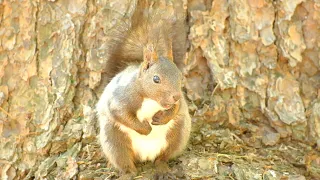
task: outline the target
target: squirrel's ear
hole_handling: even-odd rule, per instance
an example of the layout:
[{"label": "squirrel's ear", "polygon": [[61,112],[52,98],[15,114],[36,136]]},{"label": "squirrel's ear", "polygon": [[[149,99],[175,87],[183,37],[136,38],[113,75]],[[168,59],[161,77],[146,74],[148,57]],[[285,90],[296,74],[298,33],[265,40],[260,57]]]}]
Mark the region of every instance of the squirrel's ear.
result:
[{"label": "squirrel's ear", "polygon": [[167,56],[169,60],[173,62],[173,56],[172,45],[172,41],[169,40],[169,48],[167,52]]},{"label": "squirrel's ear", "polygon": [[152,44],[148,44],[144,47],[143,52],[143,62],[141,68],[142,68],[141,71],[145,71],[146,70],[151,66],[157,61],[158,61],[158,57],[153,45]]}]

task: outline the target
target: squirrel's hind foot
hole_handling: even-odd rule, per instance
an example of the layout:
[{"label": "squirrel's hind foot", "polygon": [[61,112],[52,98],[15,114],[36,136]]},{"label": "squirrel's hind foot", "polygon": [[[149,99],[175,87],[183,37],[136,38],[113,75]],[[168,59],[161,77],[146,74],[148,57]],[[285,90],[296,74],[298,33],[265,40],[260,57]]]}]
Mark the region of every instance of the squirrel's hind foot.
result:
[{"label": "squirrel's hind foot", "polygon": [[156,171],[154,175],[153,179],[158,180],[165,180],[176,179],[174,173],[173,175],[170,171],[170,169],[167,163],[163,161],[156,161],[155,164],[155,171]]}]

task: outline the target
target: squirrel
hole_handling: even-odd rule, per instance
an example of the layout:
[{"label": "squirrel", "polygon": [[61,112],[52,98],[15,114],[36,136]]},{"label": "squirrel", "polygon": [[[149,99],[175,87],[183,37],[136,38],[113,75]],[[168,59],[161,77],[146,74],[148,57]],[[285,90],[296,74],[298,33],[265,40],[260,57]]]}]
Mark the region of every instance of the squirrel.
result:
[{"label": "squirrel", "polygon": [[182,91],[182,74],[174,61],[182,61],[184,54],[186,35],[183,18],[178,17],[180,6],[175,6],[176,13],[170,13],[170,10],[158,8],[153,8],[157,2],[151,3],[147,0],[140,0],[137,5],[136,10],[132,17],[132,23],[126,32],[118,33],[110,57],[111,62],[115,63],[117,67],[123,63],[128,63],[125,68],[120,70],[111,80],[105,88],[96,106],[97,115],[100,128],[100,143],[104,153],[111,164],[121,172],[127,174],[131,177],[137,173],[137,169],[135,165],[138,162],[153,161],[161,176],[165,177],[169,168],[167,164],[168,160],[177,156],[183,151],[187,144],[190,135],[191,125],[191,120],[188,109],[187,103]]}]

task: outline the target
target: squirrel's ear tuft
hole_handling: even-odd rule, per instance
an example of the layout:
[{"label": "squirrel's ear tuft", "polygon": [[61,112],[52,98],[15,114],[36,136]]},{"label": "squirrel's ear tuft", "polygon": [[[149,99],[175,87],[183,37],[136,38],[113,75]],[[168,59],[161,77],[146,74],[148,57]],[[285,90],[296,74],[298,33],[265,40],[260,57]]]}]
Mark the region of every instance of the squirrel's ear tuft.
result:
[{"label": "squirrel's ear tuft", "polygon": [[173,62],[174,61],[173,58],[172,41],[170,39],[168,42],[168,47],[169,45],[167,52],[167,56],[169,60]]},{"label": "squirrel's ear tuft", "polygon": [[156,62],[158,61],[158,57],[153,45],[152,44],[148,44],[144,47],[143,52],[143,60],[142,67],[141,71],[145,71],[146,70]]}]

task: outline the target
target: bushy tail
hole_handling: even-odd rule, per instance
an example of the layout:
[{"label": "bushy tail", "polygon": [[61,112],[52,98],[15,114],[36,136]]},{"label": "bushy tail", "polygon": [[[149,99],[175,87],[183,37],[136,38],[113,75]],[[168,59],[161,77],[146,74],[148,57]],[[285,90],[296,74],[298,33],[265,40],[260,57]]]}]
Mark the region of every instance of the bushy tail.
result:
[{"label": "bushy tail", "polygon": [[143,51],[147,44],[152,44],[159,58],[161,56],[173,59],[176,64],[182,64],[186,50],[186,34],[185,11],[184,12],[182,1],[176,0],[171,4],[166,4],[162,3],[157,0],[138,0],[134,13],[129,21],[120,21],[110,32],[110,36],[112,39],[108,47],[109,57],[108,64],[114,67],[106,68],[115,71],[112,73],[117,73],[123,69],[128,63],[135,62],[142,62],[143,58]]}]

